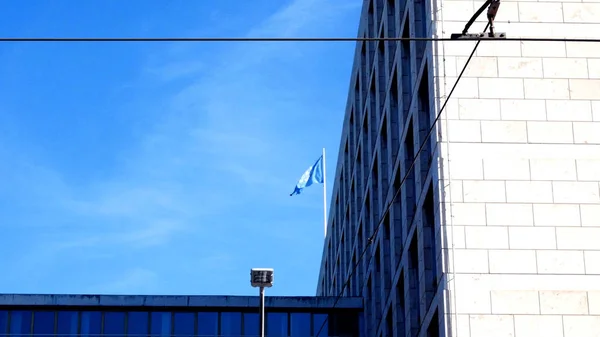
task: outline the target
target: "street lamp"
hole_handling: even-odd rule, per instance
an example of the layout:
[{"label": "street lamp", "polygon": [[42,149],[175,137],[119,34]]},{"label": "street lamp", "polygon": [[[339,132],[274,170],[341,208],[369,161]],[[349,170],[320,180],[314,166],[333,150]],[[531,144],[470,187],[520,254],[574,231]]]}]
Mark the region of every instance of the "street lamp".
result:
[{"label": "street lamp", "polygon": [[260,291],[259,315],[260,337],[265,337],[264,330],[265,317],[264,312],[264,287],[272,287],[273,283],[273,277],[274,271],[270,268],[251,268],[251,287],[259,287]]}]

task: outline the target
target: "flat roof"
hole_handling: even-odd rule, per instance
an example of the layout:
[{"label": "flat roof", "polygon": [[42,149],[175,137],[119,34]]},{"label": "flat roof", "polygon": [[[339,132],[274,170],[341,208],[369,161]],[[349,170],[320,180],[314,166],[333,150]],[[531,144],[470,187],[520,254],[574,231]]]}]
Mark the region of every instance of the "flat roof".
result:
[{"label": "flat roof", "polygon": [[[102,307],[145,307],[149,310],[156,307],[162,308],[166,307],[201,308],[235,308],[258,307],[259,303],[258,296],[199,295],[193,296],[161,295],[96,295],[74,294],[0,294],[0,306],[51,306]],[[325,297],[313,296],[299,297],[265,296],[265,306],[273,308],[308,309],[363,309],[363,301],[361,297]]]}]

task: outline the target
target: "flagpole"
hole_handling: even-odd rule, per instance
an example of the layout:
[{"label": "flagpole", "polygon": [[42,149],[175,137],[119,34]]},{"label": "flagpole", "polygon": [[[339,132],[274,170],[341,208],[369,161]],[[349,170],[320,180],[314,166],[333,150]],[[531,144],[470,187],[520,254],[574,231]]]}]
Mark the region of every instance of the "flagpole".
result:
[{"label": "flagpole", "polygon": [[326,169],[326,155],[325,148],[322,149],[323,172],[323,209],[324,215],[323,213],[324,219],[324,236],[326,239],[327,231],[327,200]]}]

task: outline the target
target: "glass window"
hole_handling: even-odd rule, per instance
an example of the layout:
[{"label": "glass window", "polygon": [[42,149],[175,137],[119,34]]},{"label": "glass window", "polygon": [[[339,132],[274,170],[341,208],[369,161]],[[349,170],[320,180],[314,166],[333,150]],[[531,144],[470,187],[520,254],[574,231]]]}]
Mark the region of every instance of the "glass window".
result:
[{"label": "glass window", "polygon": [[243,320],[243,327],[244,335],[249,336],[259,336],[260,333],[259,328],[259,314],[257,313],[244,313]]},{"label": "glass window", "polygon": [[32,313],[29,311],[12,311],[10,321],[10,334],[14,336],[17,335],[27,335],[31,333]]},{"label": "glass window", "polygon": [[8,327],[8,311],[0,311],[0,335],[5,335],[3,334],[7,333]]},{"label": "glass window", "polygon": [[119,336],[125,334],[125,312],[104,312],[104,324],[103,335],[112,335]]},{"label": "glass window", "polygon": [[305,337],[311,335],[311,313],[291,313],[291,323],[290,321],[291,328],[291,336],[296,337]]},{"label": "glass window", "polygon": [[275,337],[288,336],[288,313],[267,313],[266,330],[266,334],[271,337]]},{"label": "glass window", "polygon": [[148,335],[148,312],[129,312],[127,322],[127,335]]},{"label": "glass window", "polygon": [[57,314],[57,333],[59,337],[67,337],[70,335],[76,335],[78,331],[78,311],[59,311]]},{"label": "glass window", "polygon": [[174,313],[174,335],[181,335],[190,336],[194,335],[194,313]]},{"label": "glass window", "polygon": [[217,336],[219,332],[218,331],[218,312],[200,312],[196,315],[198,315],[198,333],[197,331],[198,336]]},{"label": "glass window", "polygon": [[154,336],[171,336],[171,312],[151,312],[151,334]]},{"label": "glass window", "polygon": [[313,317],[313,334],[311,335],[315,336],[319,333],[319,337],[324,337],[328,336],[328,329],[329,331],[328,322],[328,315],[326,314],[314,314]]},{"label": "glass window", "polygon": [[221,335],[226,336],[241,336],[241,312],[221,312]]},{"label": "glass window", "polygon": [[54,333],[54,325],[55,315],[54,311],[38,311],[34,313],[34,321],[33,334],[51,335],[55,334]]},{"label": "glass window", "polygon": [[102,321],[101,312],[81,312],[81,336],[96,336],[101,334],[101,325]]}]

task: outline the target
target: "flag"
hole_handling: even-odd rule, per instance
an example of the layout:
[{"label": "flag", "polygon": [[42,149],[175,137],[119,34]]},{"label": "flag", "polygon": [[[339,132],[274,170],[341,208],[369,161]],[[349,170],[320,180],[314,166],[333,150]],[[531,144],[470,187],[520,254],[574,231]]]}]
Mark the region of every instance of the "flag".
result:
[{"label": "flag", "polygon": [[294,190],[290,195],[291,196],[296,194],[300,194],[302,190],[306,187],[310,186],[314,183],[324,183],[323,164],[323,156],[320,156],[318,160],[306,170],[299,180]]}]

